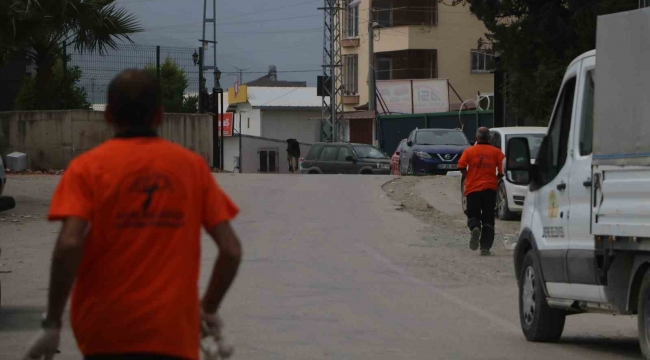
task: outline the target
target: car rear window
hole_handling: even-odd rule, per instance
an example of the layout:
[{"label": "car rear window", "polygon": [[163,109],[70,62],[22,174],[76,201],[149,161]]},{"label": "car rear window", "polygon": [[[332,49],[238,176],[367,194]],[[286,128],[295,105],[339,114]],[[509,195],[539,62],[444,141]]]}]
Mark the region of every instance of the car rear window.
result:
[{"label": "car rear window", "polygon": [[320,144],[316,144],[315,146],[314,144],[306,156],[306,160],[311,160],[311,161],[319,159],[318,158],[318,157],[321,153],[324,146]]}]

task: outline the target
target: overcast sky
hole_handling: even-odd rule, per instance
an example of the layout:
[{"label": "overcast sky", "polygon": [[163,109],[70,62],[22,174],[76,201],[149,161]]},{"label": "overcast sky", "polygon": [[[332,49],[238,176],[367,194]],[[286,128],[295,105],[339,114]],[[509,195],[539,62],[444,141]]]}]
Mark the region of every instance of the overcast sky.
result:
[{"label": "overcast sky", "polygon": [[[322,65],[323,15],[317,8],[322,6],[323,0],[217,0],[217,60],[219,68],[222,72],[236,71],[233,65],[243,68],[251,66],[246,72],[262,72],[258,74],[244,74],[244,82],[263,76],[267,72],[269,64],[277,65],[279,79],[288,80],[307,81],[309,85],[315,86],[317,72],[305,72],[281,73],[286,71],[320,70]],[[145,32],[134,36],[133,40],[138,43],[167,46],[200,47],[198,40],[202,35],[203,0],[119,0],[118,3],[137,16]],[[223,86],[231,86],[235,79],[233,76],[222,75]],[[212,0],[208,0],[208,13],[210,18]],[[207,24],[206,33],[211,34],[211,24]],[[210,57],[206,59],[208,66],[212,61]]]}]

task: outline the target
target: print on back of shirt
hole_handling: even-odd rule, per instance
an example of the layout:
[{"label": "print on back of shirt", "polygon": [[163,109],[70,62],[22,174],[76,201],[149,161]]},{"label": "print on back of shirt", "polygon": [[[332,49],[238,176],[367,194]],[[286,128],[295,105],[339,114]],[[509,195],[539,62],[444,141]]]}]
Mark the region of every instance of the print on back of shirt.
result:
[{"label": "print on back of shirt", "polygon": [[[117,228],[144,228],[148,227],[165,228],[178,228],[183,226],[185,216],[182,206],[183,194],[178,193],[184,190],[179,186],[174,186],[173,180],[164,173],[152,173],[148,171],[144,173],[136,173],[129,176],[123,183],[117,196],[131,199],[131,202],[119,201],[120,205],[133,204],[129,209],[122,208],[118,209],[115,223]],[[169,201],[170,197],[181,201]]]}]

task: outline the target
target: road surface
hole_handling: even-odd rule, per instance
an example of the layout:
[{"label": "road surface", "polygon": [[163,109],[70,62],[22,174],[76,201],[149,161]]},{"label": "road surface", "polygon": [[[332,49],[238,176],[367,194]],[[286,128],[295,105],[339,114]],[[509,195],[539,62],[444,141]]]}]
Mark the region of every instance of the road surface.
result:
[{"label": "road surface", "polygon": [[[452,211],[457,178],[399,179],[368,176],[324,176],[219,174],[217,180],[243,210],[234,225],[244,244],[244,260],[240,274],[222,309],[227,330],[236,346],[236,359],[640,359],[636,336],[636,318],[601,315],[570,316],[560,344],[534,344],[526,342],[519,329],[516,286],[512,272],[511,252],[498,242],[516,235],[517,224],[498,223],[496,253],[494,257],[481,257],[467,249],[467,235],[462,214]],[[44,221],[50,197],[59,178],[55,176],[9,177],[7,193],[16,197],[19,207],[13,212],[0,214],[0,280],[2,284],[2,307],[0,311],[0,359],[18,359],[39,325],[39,317],[45,308],[51,251],[58,227]],[[215,247],[204,237],[201,282],[204,286],[216,255]],[[66,324],[59,359],[80,359],[70,329]]]}]

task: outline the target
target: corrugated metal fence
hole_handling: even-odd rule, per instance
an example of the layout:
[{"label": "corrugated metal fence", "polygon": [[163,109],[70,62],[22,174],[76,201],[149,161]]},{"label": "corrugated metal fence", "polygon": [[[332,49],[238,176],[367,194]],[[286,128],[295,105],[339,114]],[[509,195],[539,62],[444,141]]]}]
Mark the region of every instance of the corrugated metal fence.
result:
[{"label": "corrugated metal fence", "polygon": [[475,132],[480,126],[493,127],[494,121],[494,112],[490,110],[488,111],[463,111],[460,116],[458,111],[440,113],[424,114],[384,115],[379,116],[377,122],[377,138],[381,149],[388,154],[392,155],[402,139],[407,138],[412,131],[417,128],[438,128],[449,129],[462,128],[467,137],[472,141],[475,137]]}]

